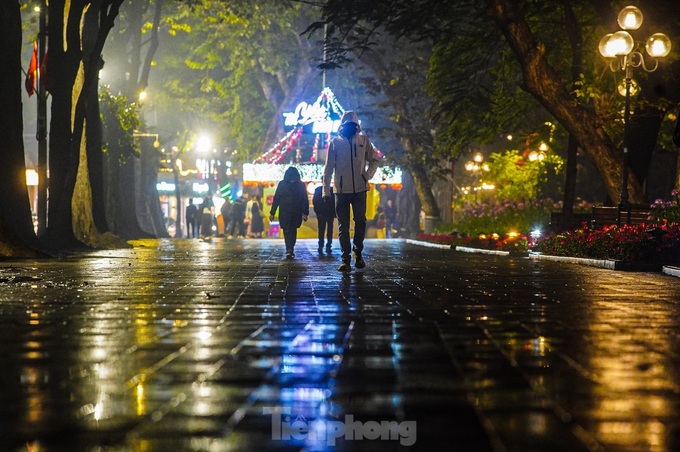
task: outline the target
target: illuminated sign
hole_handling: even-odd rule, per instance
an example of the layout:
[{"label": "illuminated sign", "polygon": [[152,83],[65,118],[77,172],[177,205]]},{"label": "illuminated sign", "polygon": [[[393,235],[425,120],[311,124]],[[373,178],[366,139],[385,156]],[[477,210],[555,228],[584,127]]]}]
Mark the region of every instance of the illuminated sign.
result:
[{"label": "illuminated sign", "polygon": [[157,182],[156,187],[157,191],[162,192],[174,192],[177,186],[173,183],[163,182]]},{"label": "illuminated sign", "polygon": [[294,112],[283,113],[285,126],[290,127],[312,125],[312,133],[336,133],[340,124],[340,120],[330,120],[329,113],[326,107],[319,104],[310,105],[305,102],[301,102],[296,108]]},{"label": "illuminated sign", "polygon": [[206,183],[202,183],[194,182],[192,186],[193,191],[196,193],[208,193],[209,191],[209,184]]},{"label": "illuminated sign", "polygon": [[313,104],[309,104],[303,101],[298,104],[293,112],[283,113],[284,119],[284,127],[287,129],[298,127],[304,127],[306,132],[317,133],[336,133],[340,124],[340,119],[344,110],[335,97],[332,91],[326,86]]}]

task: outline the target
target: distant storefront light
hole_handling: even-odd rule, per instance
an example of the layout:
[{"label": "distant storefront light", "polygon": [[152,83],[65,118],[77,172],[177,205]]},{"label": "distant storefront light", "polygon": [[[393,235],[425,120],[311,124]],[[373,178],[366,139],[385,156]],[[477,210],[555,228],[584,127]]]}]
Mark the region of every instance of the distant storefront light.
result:
[{"label": "distant storefront light", "polygon": [[158,192],[173,192],[176,190],[176,186],[174,183],[162,182],[158,182],[156,186]]},{"label": "distant storefront light", "polygon": [[26,185],[29,186],[38,186],[39,182],[39,177],[37,171],[33,169],[27,169],[26,172]]},{"label": "distant storefront light", "polygon": [[192,188],[195,193],[208,193],[209,191],[209,184],[205,183],[200,183],[197,182],[193,183]]}]

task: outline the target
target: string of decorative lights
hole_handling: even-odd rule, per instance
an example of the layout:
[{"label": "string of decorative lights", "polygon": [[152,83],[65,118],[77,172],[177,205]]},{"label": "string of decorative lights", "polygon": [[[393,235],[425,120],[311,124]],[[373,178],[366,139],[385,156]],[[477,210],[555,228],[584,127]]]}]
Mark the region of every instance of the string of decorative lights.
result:
[{"label": "string of decorative lights", "polygon": [[267,151],[256,159],[254,163],[280,163],[288,152],[289,152],[298,141],[302,133],[302,127],[296,127],[290,131],[272,147]]}]

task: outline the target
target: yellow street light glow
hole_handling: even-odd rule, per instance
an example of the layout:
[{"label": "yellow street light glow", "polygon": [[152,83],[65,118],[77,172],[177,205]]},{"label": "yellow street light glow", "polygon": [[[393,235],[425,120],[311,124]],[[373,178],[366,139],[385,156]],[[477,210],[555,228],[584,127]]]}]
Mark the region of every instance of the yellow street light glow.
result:
[{"label": "yellow street light glow", "polygon": [[211,141],[209,137],[205,136],[200,136],[197,141],[196,143],[196,147],[197,149],[200,153],[204,153],[208,152],[211,146]]},{"label": "yellow street light glow", "polygon": [[633,50],[634,46],[634,40],[632,36],[626,31],[618,31],[613,34],[610,39],[607,45],[611,46],[612,50],[610,52],[617,56],[622,56],[630,54]]},{"label": "yellow street light glow", "polygon": [[620,27],[625,30],[635,30],[639,29],[643,22],[643,15],[640,9],[636,7],[631,5],[624,8],[620,11],[617,20]]},{"label": "yellow street light glow", "polygon": [[613,58],[617,55],[614,51],[614,46],[610,45],[610,41],[614,33],[607,34],[600,40],[598,48],[602,56],[606,58]]},{"label": "yellow street light glow", "polygon": [[484,158],[482,154],[478,152],[476,154],[475,152],[473,159],[474,161],[479,163],[483,161]]},{"label": "yellow street light glow", "polygon": [[648,54],[653,57],[658,58],[667,56],[670,52],[671,48],[671,42],[669,38],[665,34],[661,33],[655,33],[648,38],[645,47]]},{"label": "yellow street light glow", "polygon": [[34,169],[27,169],[26,172],[26,185],[29,186],[38,186],[39,184],[39,177],[37,171]]},{"label": "yellow street light glow", "polygon": [[[630,92],[629,92],[631,96],[635,96],[638,92],[639,90],[639,86],[637,82],[633,79],[631,77],[630,84]],[[617,85],[617,90],[620,95],[625,97],[626,93],[626,82],[627,81],[623,80]]]}]

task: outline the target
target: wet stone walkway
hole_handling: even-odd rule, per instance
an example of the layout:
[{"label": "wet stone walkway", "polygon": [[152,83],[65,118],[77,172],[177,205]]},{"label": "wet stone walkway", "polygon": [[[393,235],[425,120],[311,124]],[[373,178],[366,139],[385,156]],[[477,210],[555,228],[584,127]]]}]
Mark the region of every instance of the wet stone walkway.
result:
[{"label": "wet stone walkway", "polygon": [[422,247],[399,240],[367,240],[366,269],[345,274],[336,271],[339,253],[319,258],[313,239],[299,242],[295,261],[284,260],[282,240],[214,240],[209,243],[188,239],[136,241],[133,249],[98,251],[67,259],[0,261],[0,450],[195,451],[254,450],[650,451],[680,450],[680,279],[653,273],[629,273],[518,258],[479,255]]}]

